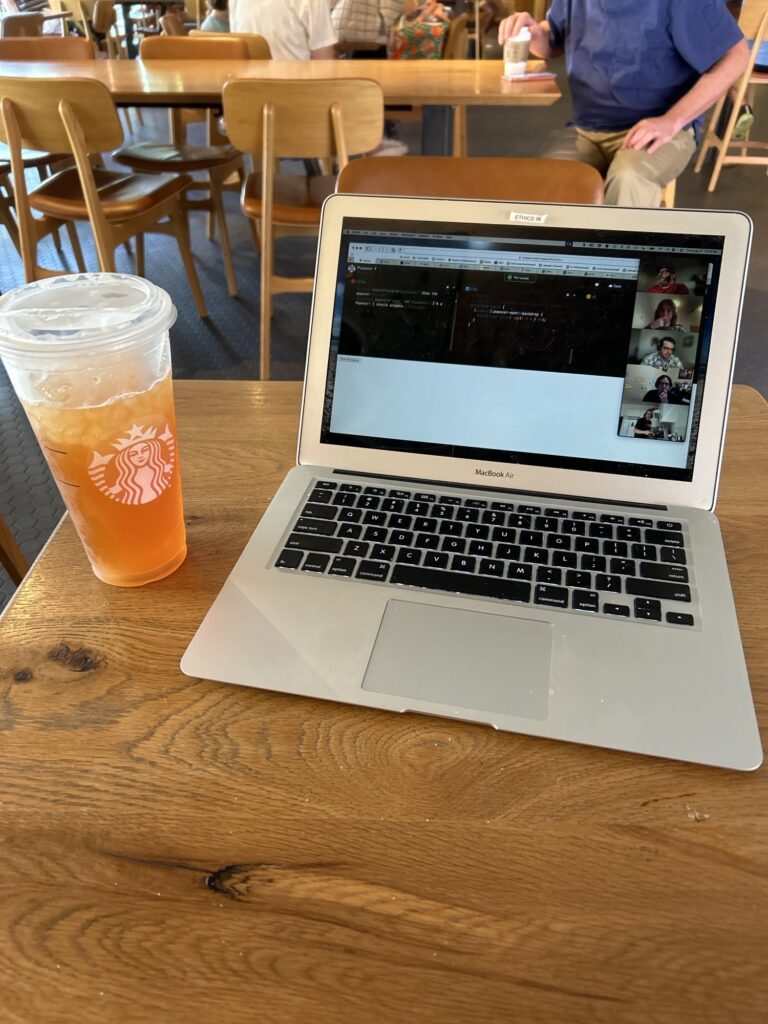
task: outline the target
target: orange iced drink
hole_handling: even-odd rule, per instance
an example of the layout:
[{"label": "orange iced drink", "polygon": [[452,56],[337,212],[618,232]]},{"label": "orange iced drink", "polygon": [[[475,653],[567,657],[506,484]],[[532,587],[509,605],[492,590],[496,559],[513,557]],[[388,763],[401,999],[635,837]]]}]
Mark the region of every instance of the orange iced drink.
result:
[{"label": "orange iced drink", "polygon": [[124,396],[95,407],[58,408],[37,404],[25,404],[26,411],[96,575],[105,582],[120,586],[136,586],[163,578],[175,570],[187,556],[171,377],[170,373],[145,392]]}]

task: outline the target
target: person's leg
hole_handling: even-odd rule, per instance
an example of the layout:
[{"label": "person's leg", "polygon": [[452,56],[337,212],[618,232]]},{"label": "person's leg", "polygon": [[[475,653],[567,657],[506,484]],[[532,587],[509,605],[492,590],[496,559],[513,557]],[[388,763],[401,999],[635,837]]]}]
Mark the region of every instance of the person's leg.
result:
[{"label": "person's leg", "polygon": [[662,187],[680,175],[694,154],[696,145],[692,130],[683,130],[653,154],[642,151],[620,148],[620,142],[615,146],[613,158],[606,175],[605,202],[609,205],[655,207],[660,205]]},{"label": "person's leg", "polygon": [[611,159],[605,155],[600,144],[600,138],[603,133],[586,132],[573,126],[551,132],[547,138],[541,156],[546,158],[575,160],[586,163],[594,167],[603,175],[607,172]]}]

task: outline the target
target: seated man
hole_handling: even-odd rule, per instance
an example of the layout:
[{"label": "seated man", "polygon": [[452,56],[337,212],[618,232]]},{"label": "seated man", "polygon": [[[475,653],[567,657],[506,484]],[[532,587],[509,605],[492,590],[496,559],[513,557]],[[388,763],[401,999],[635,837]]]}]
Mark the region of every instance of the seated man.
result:
[{"label": "seated man", "polygon": [[641,365],[648,366],[664,371],[671,369],[669,368],[684,370],[684,364],[675,353],[676,342],[674,338],[666,336],[658,340],[657,345],[657,351],[647,355],[641,360]]},{"label": "seated man", "polygon": [[267,40],[274,60],[335,59],[336,34],[331,22],[329,0],[229,0],[229,22],[231,32],[259,33]]},{"label": "seated man", "polygon": [[498,33],[501,42],[514,36],[526,25],[531,33],[531,52],[545,59],[564,53],[575,113],[569,127],[559,133],[543,156],[577,159],[595,166],[606,179],[605,201],[610,204],[634,206],[659,206],[662,187],[681,173],[694,153],[701,125],[701,115],[740,77],[750,60],[746,40],[721,0],[588,0],[553,0],[545,21],[538,23],[529,13],[519,12],[503,20]]}]

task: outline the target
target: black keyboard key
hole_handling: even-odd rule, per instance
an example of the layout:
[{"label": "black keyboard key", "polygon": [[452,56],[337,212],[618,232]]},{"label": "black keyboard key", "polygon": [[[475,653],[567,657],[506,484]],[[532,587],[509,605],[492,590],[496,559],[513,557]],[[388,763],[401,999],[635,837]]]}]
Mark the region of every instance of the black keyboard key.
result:
[{"label": "black keyboard key", "polygon": [[492,576],[474,575],[404,565],[396,565],[393,570],[391,581],[393,583],[455,593],[523,602],[530,601],[530,584],[515,580],[501,579]]},{"label": "black keyboard key", "polygon": [[462,499],[457,496],[440,496],[439,503],[447,505],[462,505]]},{"label": "black keyboard key", "polygon": [[387,514],[381,511],[374,510],[364,511],[363,519],[363,523],[367,525],[380,526],[386,526],[388,517]]},{"label": "black keyboard key", "polygon": [[335,519],[339,510],[332,506],[325,504],[321,504],[310,502],[305,505],[301,512],[301,516],[305,518],[316,518],[328,520]]},{"label": "black keyboard key", "polygon": [[521,530],[519,533],[519,540],[522,545],[528,545],[536,547],[542,547],[544,542],[543,533],[531,530]]},{"label": "black keyboard key", "polygon": [[449,561],[449,554],[441,552],[428,551],[424,553],[423,566],[426,568],[447,568]]},{"label": "black keyboard key", "polygon": [[326,504],[330,502],[333,496],[332,491],[320,489],[319,483],[309,496],[309,502],[322,504]]},{"label": "black keyboard key", "polygon": [[479,567],[479,574],[499,577],[503,577],[504,574],[505,562],[495,559],[481,559]]},{"label": "black keyboard key", "polygon": [[413,545],[414,535],[413,531],[396,530],[392,530],[389,535],[388,541],[392,544],[409,547]]},{"label": "black keyboard key", "polygon": [[597,538],[583,537],[576,537],[574,541],[574,550],[581,552],[586,552],[595,554],[599,554],[600,550],[600,542]]},{"label": "black keyboard key", "polygon": [[638,578],[627,578],[626,583],[626,593],[644,597],[691,602],[691,588],[685,584]]},{"label": "black keyboard key", "polygon": [[657,560],[657,550],[656,546],[639,543],[634,543],[631,548],[631,554],[632,558],[640,560],[655,561]]},{"label": "black keyboard key", "polygon": [[307,572],[320,573],[324,572],[330,559],[330,555],[316,552],[310,552],[305,559],[301,569]]},{"label": "black keyboard key", "polygon": [[405,511],[408,515],[425,516],[429,513],[429,504],[424,501],[420,501],[412,500],[407,503]]},{"label": "black keyboard key", "polygon": [[595,577],[595,588],[601,591],[613,593],[622,593],[621,577],[616,575],[612,575],[597,573]]},{"label": "black keyboard key", "polygon": [[643,578],[682,583],[687,583],[689,579],[688,571],[685,566],[654,562],[640,562],[638,575]]},{"label": "black keyboard key", "polygon": [[555,534],[549,533],[546,539],[547,548],[554,550],[571,550],[571,537],[560,534]]},{"label": "black keyboard key", "polygon": [[566,584],[570,587],[577,587],[583,590],[591,589],[592,581],[591,573],[586,571],[569,570],[566,574]]},{"label": "black keyboard key", "polygon": [[339,522],[351,522],[355,523],[359,522],[362,517],[363,511],[355,508],[339,508],[337,518]]},{"label": "black keyboard key", "polygon": [[363,539],[370,542],[378,542],[383,543],[387,541],[388,530],[385,527],[369,526],[366,527],[363,535]]},{"label": "black keyboard key", "polygon": [[412,495],[410,491],[404,490],[396,490],[390,490],[390,497],[397,499],[410,499]]},{"label": "black keyboard key", "polygon": [[387,497],[381,503],[381,510],[390,513],[402,513],[405,503],[402,499],[398,499]]},{"label": "black keyboard key", "polygon": [[680,522],[656,520],[656,528],[660,530],[682,532],[682,525]]},{"label": "black keyboard key", "polygon": [[457,522],[468,522],[475,523],[479,521],[480,511],[476,508],[465,508],[457,509],[456,518]]},{"label": "black keyboard key", "polygon": [[466,507],[471,508],[479,509],[483,509],[487,507],[488,503],[486,500],[480,499],[467,499],[464,503]]},{"label": "black keyboard key", "polygon": [[660,560],[665,563],[684,565],[688,564],[685,552],[682,548],[680,549],[666,547],[662,547],[660,553]]},{"label": "black keyboard key", "polygon": [[449,537],[443,537],[441,544],[441,550],[446,552],[463,554],[466,549],[466,542],[463,538]]},{"label": "black keyboard key", "polygon": [[646,528],[649,527],[653,527],[653,520],[647,518],[631,517],[627,520],[630,526],[642,527]]},{"label": "black keyboard key", "polygon": [[661,621],[661,606],[660,601],[641,598],[637,598],[634,603],[634,611],[635,617],[648,620],[657,621]]},{"label": "black keyboard key", "polygon": [[453,506],[445,504],[436,504],[432,507],[430,515],[438,519],[454,519],[454,510]]},{"label": "black keyboard key", "polygon": [[446,520],[440,522],[439,533],[442,536],[462,536],[463,530],[463,524],[459,522],[451,520]]},{"label": "black keyboard key", "polygon": [[581,556],[581,569],[592,572],[605,572],[607,567],[606,558],[600,555],[591,555],[585,554]]},{"label": "black keyboard key", "polygon": [[332,496],[332,504],[336,506],[345,507],[350,507],[355,505],[356,499],[354,494],[346,492],[338,492]]},{"label": "black keyboard key", "polygon": [[478,556],[490,557],[493,553],[493,547],[492,542],[477,540],[470,541],[468,550],[470,554]]},{"label": "black keyboard key", "polygon": [[653,529],[646,529],[645,534],[645,542],[651,544],[663,545],[676,548],[685,546],[682,533],[678,533]]},{"label": "black keyboard key", "polygon": [[555,566],[570,568],[576,568],[578,564],[578,557],[576,553],[568,551],[554,551],[552,554],[551,564]]},{"label": "black keyboard key", "polygon": [[369,551],[369,544],[364,542],[356,541],[348,541],[344,549],[344,555],[348,556],[364,558],[368,557]]},{"label": "black keyboard key", "polygon": [[622,558],[612,558],[610,562],[610,573],[628,576],[636,576],[636,564],[634,560]]},{"label": "black keyboard key", "polygon": [[496,510],[491,509],[482,512],[482,523],[491,526],[502,526],[506,525],[507,516],[506,513]]},{"label": "black keyboard key", "polygon": [[413,520],[413,524],[412,528],[417,532],[435,532],[437,529],[437,520],[430,517],[417,517]]},{"label": "black keyboard key", "polygon": [[324,520],[320,520],[299,518],[294,527],[294,531],[298,533],[302,533],[327,536],[334,536],[338,525],[334,522],[329,522]]},{"label": "black keyboard key", "polygon": [[598,538],[611,540],[613,537],[613,525],[606,523],[591,522],[589,526],[589,536],[593,538]]},{"label": "black keyboard key", "polygon": [[514,544],[505,544],[498,544],[495,553],[496,557],[503,560],[511,560],[516,561],[520,560],[521,554],[521,549],[520,545]]},{"label": "black keyboard key", "polygon": [[416,565],[420,564],[424,553],[419,548],[401,548],[398,552],[397,559],[397,563]]},{"label": "black keyboard key", "polygon": [[389,544],[375,544],[371,546],[370,555],[370,559],[378,561],[390,561],[393,559],[396,550],[394,546]]},{"label": "black keyboard key", "polygon": [[358,539],[362,532],[362,527],[353,523],[344,523],[339,526],[337,536],[339,537],[351,539]]},{"label": "black keyboard key", "polygon": [[468,524],[465,529],[465,537],[469,539],[474,539],[485,540],[489,538],[490,529],[488,526],[475,524]]},{"label": "black keyboard key", "polygon": [[616,530],[616,536],[617,540],[631,542],[636,542],[641,541],[641,531],[638,527],[626,526],[618,526]]},{"label": "black keyboard key", "polygon": [[572,592],[571,607],[576,610],[596,613],[599,609],[599,596],[596,591],[584,590],[576,590]]},{"label": "black keyboard key", "polygon": [[420,533],[416,535],[414,542],[414,546],[420,549],[431,550],[436,550],[439,546],[439,538],[437,534],[431,533]]},{"label": "black keyboard key", "polygon": [[628,555],[628,547],[625,542],[615,541],[603,541],[603,554],[612,557],[626,558]]},{"label": "black keyboard key", "polygon": [[562,569],[541,565],[537,568],[536,577],[537,582],[542,583],[561,585],[562,581]]},{"label": "black keyboard key", "polygon": [[286,547],[292,549],[300,549],[305,551],[326,552],[335,554],[340,552],[343,544],[342,540],[338,537],[328,537],[320,535],[301,534],[295,532],[290,534],[286,542]]},{"label": "black keyboard key", "polygon": [[581,536],[585,535],[586,527],[585,523],[581,521],[569,519],[562,522],[561,531],[562,534]]},{"label": "black keyboard key", "polygon": [[374,495],[364,494],[359,497],[356,504],[356,507],[369,510],[378,510],[380,505],[381,499]]},{"label": "black keyboard key", "polygon": [[413,522],[413,517],[407,515],[397,514],[392,514],[389,518],[389,524],[390,529],[394,529],[411,530]]},{"label": "black keyboard key", "polygon": [[294,569],[298,568],[304,556],[304,552],[299,550],[295,550],[283,549],[275,564],[279,568]]},{"label": "black keyboard key", "polygon": [[519,514],[511,514],[508,519],[508,526],[513,528],[526,529],[530,529],[532,520],[530,516]]},{"label": "black keyboard key", "polygon": [[542,548],[526,548],[523,557],[523,561],[535,564],[549,564],[549,554],[547,550]]},{"label": "black keyboard key", "polygon": [[555,517],[543,516],[535,517],[534,525],[534,529],[549,532],[558,530],[559,520]]},{"label": "black keyboard key", "polygon": [[585,521],[594,521],[598,518],[594,512],[579,511],[575,511],[571,513],[571,518],[578,520]]},{"label": "black keyboard key", "polygon": [[603,612],[606,614],[615,615],[629,618],[630,610],[628,606],[620,604],[608,603],[603,603]]},{"label": "black keyboard key", "polygon": [[506,574],[508,579],[509,578],[524,580],[532,580],[533,570],[531,565],[513,562],[508,564]]},{"label": "black keyboard key", "polygon": [[530,515],[537,515],[541,514],[541,509],[539,506],[529,505],[521,505],[523,504],[517,506],[517,512],[520,513]]},{"label": "black keyboard key", "polygon": [[423,502],[432,503],[436,501],[436,496],[434,493],[424,492],[416,492],[413,496],[414,500],[418,502]]},{"label": "black keyboard key", "polygon": [[545,516],[550,517],[555,517],[563,519],[569,517],[569,511],[559,508],[545,508],[544,512]]},{"label": "black keyboard key", "polygon": [[386,489],[381,487],[367,486],[363,489],[365,494],[375,495],[381,497],[385,496],[387,493]]},{"label": "black keyboard key", "polygon": [[451,564],[451,571],[470,572],[474,572],[476,568],[476,558],[464,555],[454,555]]},{"label": "black keyboard key", "polygon": [[336,489],[338,485],[336,482],[328,481],[316,481],[314,487],[320,490],[327,490],[331,491]]},{"label": "black keyboard key", "polygon": [[356,578],[377,581],[385,581],[390,569],[390,563],[386,562],[369,560],[360,561],[356,574]]},{"label": "black keyboard key", "polygon": [[602,514],[600,517],[600,522],[621,525],[623,525],[625,521],[625,517],[623,515],[611,514]]},{"label": "black keyboard key", "polygon": [[513,503],[498,501],[492,501],[491,504],[491,509],[504,512],[513,512],[515,507]]},{"label": "black keyboard key", "polygon": [[691,615],[686,613],[672,612],[666,612],[666,621],[671,624],[677,625],[690,626],[694,626],[694,617]]},{"label": "black keyboard key", "polygon": [[356,564],[356,559],[337,556],[333,560],[328,571],[329,575],[333,576],[348,577],[352,577]]},{"label": "black keyboard key", "polygon": [[361,492],[363,486],[356,484],[345,483],[340,486],[339,490],[343,492],[354,493],[356,494]]},{"label": "black keyboard key", "polygon": [[497,543],[515,543],[517,534],[516,530],[505,527],[493,527],[491,535],[491,539]]},{"label": "black keyboard key", "polygon": [[568,597],[569,593],[567,589],[563,587],[551,586],[543,584],[536,584],[534,600],[536,604],[545,605],[550,607],[567,608],[568,604]]}]

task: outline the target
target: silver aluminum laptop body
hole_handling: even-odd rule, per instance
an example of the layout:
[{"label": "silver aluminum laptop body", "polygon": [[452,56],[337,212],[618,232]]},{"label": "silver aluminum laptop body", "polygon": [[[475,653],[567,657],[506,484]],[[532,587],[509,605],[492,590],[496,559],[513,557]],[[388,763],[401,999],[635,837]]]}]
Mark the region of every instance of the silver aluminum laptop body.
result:
[{"label": "silver aluminum laptop body", "polygon": [[[762,754],[715,507],[751,231],[750,220],[738,213],[392,198],[336,195],[327,200],[322,219],[297,459],[183,657],[184,673],[215,680],[396,711],[429,713],[522,733],[744,770],[758,767]],[[453,587],[446,572],[457,564],[425,549],[413,557],[446,567],[425,573],[404,565],[390,571],[395,583],[372,578],[364,552],[388,550],[392,563],[412,557],[393,544],[407,541],[394,527],[418,528],[433,523],[437,546],[460,544],[459,566],[474,576]],[[508,587],[513,572],[532,573],[528,599],[501,599],[487,588]],[[581,535],[559,541],[518,528],[551,524],[558,515]],[[656,582],[612,575],[614,571],[686,580],[682,603],[676,583],[662,583],[663,601],[654,599]],[[443,536],[440,515],[459,517],[457,501],[467,506],[457,542]],[[325,555],[290,549],[317,528]],[[324,523],[329,493],[346,525]],[[545,563],[522,569],[517,561],[537,554]],[[685,538],[684,572],[677,567],[680,557],[676,537]],[[597,590],[612,576],[621,592]],[[324,539],[337,529],[344,541]],[[555,554],[560,542],[573,554]]]}]

